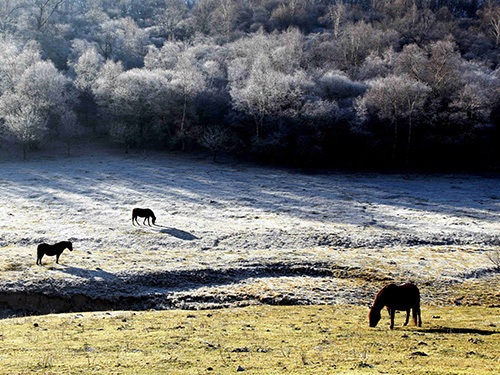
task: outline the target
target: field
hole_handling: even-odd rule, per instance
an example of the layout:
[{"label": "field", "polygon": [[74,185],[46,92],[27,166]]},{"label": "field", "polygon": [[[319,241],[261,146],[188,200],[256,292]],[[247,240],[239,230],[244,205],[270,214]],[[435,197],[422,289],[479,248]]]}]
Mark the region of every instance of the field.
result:
[{"label": "field", "polygon": [[[114,312],[80,313],[26,317],[0,321],[0,368],[2,373],[15,374],[37,373],[46,374],[231,374],[239,372],[253,374],[491,374],[498,374],[500,370],[500,319],[497,309],[481,307],[425,307],[424,312],[424,327],[416,327],[388,329],[386,314],[378,328],[368,328],[366,322],[366,306],[317,306],[258,306],[190,312],[185,310],[142,312],[118,311]],[[398,325],[403,321],[403,316],[397,316]]]},{"label": "field", "polygon": [[[208,158],[148,153],[126,155],[112,149],[92,152],[87,147],[75,150],[72,157],[37,153],[24,163],[18,155],[2,154],[0,174],[0,244],[3,249],[0,277],[0,300],[12,307],[46,313],[73,310],[148,308],[190,308],[233,307],[259,303],[282,304],[347,304],[368,305],[379,287],[387,282],[415,281],[421,288],[425,304],[498,304],[498,273],[487,256],[497,255],[500,248],[500,179],[493,175],[433,175],[357,173],[321,173],[261,167],[233,162],[211,163]],[[37,243],[71,240],[75,250],[63,252],[59,265],[50,257],[44,257],[44,267],[34,265]],[[132,207],[151,207],[157,215],[157,226],[133,226],[131,222]]]},{"label": "field", "polygon": [[[240,365],[258,373],[318,373],[333,368],[346,372],[422,373],[436,357],[442,362],[442,373],[464,373],[480,365],[484,373],[498,371],[497,317],[500,304],[498,258],[500,247],[500,178],[496,175],[387,174],[354,172],[301,171],[279,168],[268,168],[227,160],[215,164],[206,156],[170,155],[152,152],[125,155],[111,148],[79,147],[71,157],[38,152],[25,161],[3,149],[0,157],[0,243],[4,252],[0,267],[0,299],[3,317],[72,312],[68,315],[11,318],[1,321],[2,361],[6,367],[9,358],[26,358],[17,366],[9,363],[8,372],[34,371],[84,373],[95,364],[111,373],[113,366],[120,366],[116,373],[134,373],[133,362],[140,358],[150,373],[166,365],[179,373],[232,372]],[[378,289],[389,282],[415,282],[421,288],[424,326],[389,332],[385,321],[376,329],[367,328],[366,313]],[[43,258],[44,266],[35,265],[37,244],[71,240],[75,251],[64,251],[58,265],[52,256]],[[132,207],[151,207],[157,216],[157,226],[131,225]],[[183,309],[187,311],[130,312],[151,309],[158,310]],[[56,344],[63,351],[49,349]],[[128,310],[122,313],[103,311]]]}]

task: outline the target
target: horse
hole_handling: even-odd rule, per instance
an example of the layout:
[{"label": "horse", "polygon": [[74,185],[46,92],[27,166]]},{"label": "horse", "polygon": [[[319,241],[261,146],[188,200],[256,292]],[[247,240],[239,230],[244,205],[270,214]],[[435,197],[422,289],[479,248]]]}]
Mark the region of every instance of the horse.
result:
[{"label": "horse", "polygon": [[390,325],[390,329],[394,328],[395,311],[406,311],[406,319],[403,325],[405,327],[408,323],[410,314],[410,310],[413,310],[413,320],[416,327],[418,317],[418,325],[420,328],[422,324],[420,308],[420,293],[418,287],[410,282],[399,286],[393,283],[391,283],[380,290],[376,296],[368,316],[370,327],[375,327],[381,318],[380,311],[386,306],[390,316],[391,321]]},{"label": "horse", "polygon": [[139,226],[139,223],[137,219],[139,217],[143,217],[144,219],[143,223],[145,226],[146,220],[148,221],[148,225],[151,226],[149,218],[150,219],[151,217],[153,225],[155,225],[156,218],[152,210],[148,209],[134,208],[132,211],[132,224],[135,225],[134,220],[136,221]]},{"label": "horse", "polygon": [[56,262],[58,265],[58,261],[61,254],[66,248],[73,251],[72,242],[68,241],[63,241],[52,245],[44,243],[38,245],[37,250],[37,258],[36,265],[42,265],[42,259],[44,255],[51,256],[56,256]]}]

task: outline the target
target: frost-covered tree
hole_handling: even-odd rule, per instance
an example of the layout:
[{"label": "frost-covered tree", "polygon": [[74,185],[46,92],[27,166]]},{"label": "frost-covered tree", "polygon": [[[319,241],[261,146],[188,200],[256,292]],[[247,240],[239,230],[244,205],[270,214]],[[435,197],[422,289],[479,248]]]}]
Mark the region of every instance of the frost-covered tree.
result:
[{"label": "frost-covered tree", "polygon": [[24,7],[27,11],[30,19],[35,30],[40,31],[46,28],[49,24],[54,15],[61,7],[65,0],[25,0]]},{"label": "frost-covered tree", "polygon": [[169,70],[174,69],[178,62],[178,61],[184,50],[183,44],[179,42],[167,41],[163,45],[160,49],[154,46],[150,46],[147,55],[145,56],[144,63],[145,68],[152,70],[156,69],[160,69]]},{"label": "frost-covered tree", "polygon": [[396,66],[397,71],[411,76],[416,79],[429,85],[432,89],[435,95],[449,98],[459,85],[458,77],[461,64],[460,56],[455,49],[455,45],[449,41],[439,41],[429,45],[426,49],[422,49],[415,44],[407,45],[399,55],[397,59]]},{"label": "frost-covered tree", "polygon": [[[172,73],[172,78],[169,85],[175,94],[180,99],[179,103],[181,107],[181,114],[179,124],[179,136],[183,138],[187,130],[188,122],[188,112],[193,103],[194,98],[205,88],[205,80],[203,74],[194,63],[193,58],[189,54],[185,53],[179,59]],[[184,141],[182,141],[183,149],[184,147]]]},{"label": "frost-covered tree", "polygon": [[408,125],[407,130],[406,164],[408,164],[410,155],[413,127],[413,122],[416,115],[421,113],[430,90],[428,86],[414,79],[407,75],[390,75],[390,76],[373,80],[369,84],[369,88],[363,97],[358,100],[357,107],[359,115],[363,117],[369,114],[377,115],[380,119],[389,121],[394,128],[393,152],[392,156],[395,161],[399,139],[399,128],[401,121],[406,120]]},{"label": "frost-covered tree", "polygon": [[47,131],[47,118],[41,114],[39,110],[33,106],[33,103],[19,103],[16,97],[12,96],[8,98],[0,98],[0,114],[2,115],[4,122],[4,126],[9,135],[22,145],[23,153],[23,159],[26,159],[28,150],[30,145],[41,140],[45,135]]},{"label": "frost-covered tree", "polygon": [[134,146],[160,141],[161,135],[158,125],[158,118],[162,117],[167,109],[170,92],[168,86],[169,82],[165,74],[159,71],[151,71],[144,69],[136,69],[120,72],[120,67],[110,62],[103,67],[97,80],[95,89],[96,99],[105,112],[104,117],[109,120],[111,136],[117,141],[125,145],[126,152]]},{"label": "frost-covered tree", "polygon": [[330,4],[327,9],[326,13],[320,20],[325,23],[333,29],[333,35],[336,40],[338,38],[341,30],[341,26],[343,25],[346,20],[347,16],[347,8],[345,4],[340,2],[341,3]]},{"label": "frost-covered tree", "polygon": [[0,0],[0,34],[14,33],[16,31],[18,24],[20,15],[24,7],[24,3],[16,0]]},{"label": "frost-covered tree", "polygon": [[148,51],[147,47],[149,44],[149,33],[147,30],[140,28],[132,18],[128,17],[115,20],[109,20],[105,21],[94,28],[91,34],[91,40],[95,42],[99,53],[106,59],[120,60],[126,68],[133,68],[142,66],[144,57]]},{"label": "frost-covered tree", "polygon": [[94,46],[89,46],[79,57],[73,67],[76,77],[74,81],[75,86],[81,90],[85,92],[91,92],[93,84],[94,84],[98,77],[99,72],[104,62],[104,60],[101,55],[100,56]]},{"label": "frost-covered tree", "polygon": [[84,130],[79,123],[76,116],[75,112],[68,107],[64,107],[58,114],[60,122],[57,132],[58,137],[63,140],[66,144],[67,154],[69,156],[71,152],[71,148],[74,143],[79,136],[83,134]]},{"label": "frost-covered tree", "polygon": [[389,48],[380,55],[376,53],[372,53],[366,58],[361,66],[357,75],[358,79],[362,80],[366,80],[373,79],[379,77],[384,77],[390,74],[394,73],[397,55],[393,48]]},{"label": "frost-covered tree", "polygon": [[74,84],[77,89],[74,96],[78,95],[78,103],[76,107],[79,119],[79,123],[86,127],[90,127],[95,134],[97,127],[97,106],[93,89],[99,76],[99,73],[104,63],[102,56],[98,54],[95,46],[87,44],[82,51],[77,52],[77,60],[71,64],[75,74]]},{"label": "frost-covered tree", "polygon": [[463,124],[467,123],[471,126],[477,126],[490,121],[490,115],[493,108],[500,100],[500,80],[498,75],[483,66],[470,62],[462,64],[459,81],[461,82],[460,89],[456,91],[452,101],[450,105],[452,121],[458,124]]},{"label": "frost-covered tree", "polygon": [[12,41],[6,41],[4,42],[0,42],[0,47],[2,51],[0,55],[0,94],[13,90],[21,78],[26,69],[36,63],[41,61],[40,46],[35,42],[30,42],[23,46],[19,43]]},{"label": "frost-covered tree", "polygon": [[10,90],[3,92],[0,98],[0,117],[4,119],[4,125],[8,134],[22,145],[24,159],[29,146],[38,142],[50,131],[57,132],[63,122],[71,116],[72,110],[67,93],[69,82],[50,62],[38,61],[25,69]]},{"label": "frost-covered tree", "polygon": [[497,47],[500,43],[500,5],[491,2],[483,8],[479,13],[482,18],[483,23],[487,26],[492,35],[494,36]]},{"label": "frost-covered tree", "polygon": [[396,44],[398,36],[397,32],[393,30],[380,30],[376,29],[370,24],[362,22],[351,24],[346,24],[336,42],[334,47],[336,51],[335,59],[339,67],[344,70],[353,70],[362,64],[365,58],[373,52],[379,53]]},{"label": "frost-covered tree", "polygon": [[231,144],[232,139],[228,130],[220,126],[210,126],[204,130],[203,134],[201,138],[201,144],[209,150],[212,154],[214,163],[219,152],[231,151],[235,146],[234,144]]},{"label": "frost-covered tree", "polygon": [[246,81],[239,85],[238,82],[232,86],[230,92],[233,102],[234,108],[248,114],[254,119],[255,127],[255,136],[259,139],[261,128],[267,115],[276,117],[288,115],[294,116],[301,103],[303,93],[304,75],[297,71],[294,75],[288,75],[277,71],[272,68],[270,59],[266,56],[262,54],[256,60]]},{"label": "frost-covered tree", "polygon": [[182,29],[183,20],[184,20],[187,14],[187,7],[185,2],[181,0],[165,0],[165,8],[160,12],[156,14],[154,19],[155,23],[156,34],[166,39],[178,36]]}]

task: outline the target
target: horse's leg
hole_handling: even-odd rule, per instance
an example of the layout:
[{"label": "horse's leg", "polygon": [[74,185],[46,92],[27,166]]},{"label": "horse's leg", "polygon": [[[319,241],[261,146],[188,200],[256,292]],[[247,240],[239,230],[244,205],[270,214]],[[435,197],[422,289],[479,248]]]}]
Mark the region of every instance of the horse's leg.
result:
[{"label": "horse's leg", "polygon": [[[422,325],[421,315],[420,308],[421,307],[417,306],[413,308],[413,318],[415,326],[421,327]],[[417,321],[418,319],[418,323],[417,325]]]},{"label": "horse's leg", "polygon": [[147,216],[146,218],[145,216],[143,223],[143,225],[146,225]]},{"label": "horse's leg", "polygon": [[58,261],[60,256],[60,252],[59,254],[56,254],[56,264],[60,263]]},{"label": "horse's leg", "polygon": [[132,224],[135,226],[134,220],[134,216],[132,216]]},{"label": "horse's leg", "polygon": [[42,254],[38,256],[37,260],[37,264],[42,265],[42,262],[43,254]]},{"label": "horse's leg", "polygon": [[408,322],[409,322],[410,312],[411,309],[407,310],[406,311],[406,318],[404,323],[403,326],[407,326]]},{"label": "horse's leg", "polygon": [[395,309],[391,309],[390,312],[390,329],[392,330],[394,327],[395,311]]},{"label": "horse's leg", "polygon": [[150,218],[148,215],[147,222],[148,220],[148,225],[151,226],[150,222]]}]

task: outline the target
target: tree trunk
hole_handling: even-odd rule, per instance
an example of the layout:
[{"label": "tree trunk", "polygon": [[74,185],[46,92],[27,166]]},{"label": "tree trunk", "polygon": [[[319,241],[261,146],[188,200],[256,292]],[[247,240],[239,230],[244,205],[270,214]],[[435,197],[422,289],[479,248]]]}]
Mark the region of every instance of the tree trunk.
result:
[{"label": "tree trunk", "polygon": [[183,110],[181,124],[180,129],[182,133],[184,129],[186,115],[187,109],[187,96],[185,95],[184,97]]},{"label": "tree trunk", "polygon": [[394,164],[396,160],[397,145],[398,139],[398,124],[396,119],[394,122],[394,141],[392,155],[392,160]]},{"label": "tree trunk", "polygon": [[406,153],[406,165],[408,168],[410,161],[410,155],[411,145],[412,127],[412,118],[411,113],[409,117],[408,132],[407,150]]},{"label": "tree trunk", "polygon": [[181,125],[180,129],[182,137],[181,142],[181,151],[184,151],[185,149],[185,138],[184,131],[185,123],[187,108],[187,95],[184,95],[183,111],[182,116]]}]

